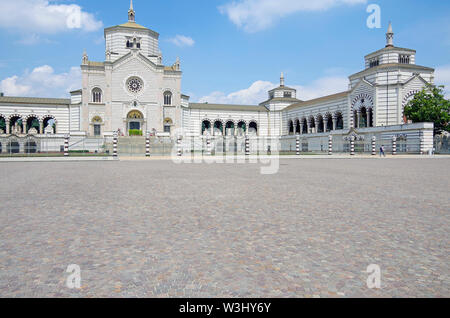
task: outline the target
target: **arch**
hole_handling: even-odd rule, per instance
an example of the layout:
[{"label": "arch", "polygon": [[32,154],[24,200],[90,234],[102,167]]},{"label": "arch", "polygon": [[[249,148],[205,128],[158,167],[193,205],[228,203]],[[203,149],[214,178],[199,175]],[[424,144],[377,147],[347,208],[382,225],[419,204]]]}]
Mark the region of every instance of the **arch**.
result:
[{"label": "arch", "polygon": [[42,125],[44,134],[46,131],[46,129],[50,124],[53,128],[53,133],[55,134],[57,130],[57,122],[56,118],[52,115],[45,115],[42,120],[43,126]]},{"label": "arch", "polygon": [[343,116],[341,112],[336,112],[335,116],[336,118],[336,130],[343,130],[344,128],[344,123]]},{"label": "arch", "polygon": [[358,127],[363,128],[367,128],[368,126],[368,115],[367,108],[364,106],[362,106],[359,110],[360,114],[359,118],[359,122]]},{"label": "arch", "polygon": [[323,133],[325,128],[324,126],[324,122],[323,117],[320,113],[316,118],[317,124],[317,133]]},{"label": "arch", "polygon": [[22,115],[16,113],[9,116],[8,115],[9,129],[8,134],[12,134],[13,132],[17,133],[21,133],[23,129],[23,120]]},{"label": "arch", "polygon": [[289,120],[288,125],[288,133],[289,135],[293,135],[294,133],[294,125],[292,120]]},{"label": "arch", "polygon": [[238,134],[241,135],[245,135],[245,134],[247,131],[247,125],[245,121],[241,120],[242,121],[239,121],[237,126],[238,130]]},{"label": "arch", "polygon": [[[362,93],[357,95],[352,99],[351,108],[351,110],[357,110],[364,106],[367,108],[369,107],[373,107],[374,105],[372,96],[366,93]],[[359,105],[358,103],[359,101]]]},{"label": "arch", "polygon": [[295,121],[295,125],[294,129],[295,127],[294,131],[295,129],[295,134],[300,134],[301,132],[300,120],[298,119],[296,119]]},{"label": "arch", "polygon": [[302,121],[303,126],[302,133],[302,134],[306,134],[310,133],[308,131],[308,122],[305,116],[304,118],[303,116]]},{"label": "arch", "polygon": [[28,115],[26,118],[26,133],[29,133],[30,130],[34,128],[37,134],[40,130],[40,123],[39,118],[35,115]]},{"label": "arch", "polygon": [[202,122],[201,136],[202,135],[210,135],[211,133],[211,121],[208,119],[204,119]]},{"label": "arch", "polygon": [[229,119],[226,123],[225,127],[225,131],[226,135],[232,136],[233,135],[234,135],[235,128],[235,124],[234,121],[230,120]]},{"label": "arch", "polygon": [[37,153],[37,142],[33,139],[28,139],[24,144],[24,152],[27,154],[32,154]]},{"label": "arch", "polygon": [[6,152],[10,154],[18,154],[20,151],[20,145],[18,141],[14,139],[12,139],[8,141],[6,145]]},{"label": "arch", "polygon": [[92,102],[95,103],[102,103],[103,100],[102,91],[99,87],[96,87],[92,89]]},{"label": "arch", "polygon": [[316,133],[316,122],[314,116],[311,115],[309,118],[309,128],[310,126],[309,131],[310,129],[309,133]]},{"label": "arch", "polygon": [[168,91],[165,91],[163,95],[164,97],[164,105],[167,106],[171,106],[172,104],[172,92],[167,90]]},{"label": "arch", "polygon": [[220,120],[216,120],[214,123],[213,134],[215,135],[219,135],[219,136],[223,135],[224,132],[223,131],[224,125],[222,121]]},{"label": "arch", "polygon": [[410,101],[414,99],[415,95],[419,93],[421,91],[417,90],[414,90],[410,91],[406,94],[405,95],[402,102],[402,117],[403,123],[408,123],[408,121],[405,115],[404,114],[404,109]]},{"label": "arch", "polygon": [[144,115],[140,111],[136,110],[134,110],[130,111],[127,115],[127,119],[144,119]]},{"label": "arch", "polygon": [[333,131],[333,117],[331,113],[327,113],[325,116],[326,121],[325,132],[328,132]]},{"label": "arch", "polygon": [[249,124],[249,133],[252,134],[256,134],[257,136],[258,132],[258,125],[256,121],[251,121]]},{"label": "arch", "polygon": [[0,131],[4,131],[2,132],[6,134],[7,133],[6,128],[6,118],[2,115],[0,113]]},{"label": "arch", "polygon": [[102,118],[99,116],[94,116],[91,121],[93,122],[91,123],[98,124],[102,124],[103,122]]}]

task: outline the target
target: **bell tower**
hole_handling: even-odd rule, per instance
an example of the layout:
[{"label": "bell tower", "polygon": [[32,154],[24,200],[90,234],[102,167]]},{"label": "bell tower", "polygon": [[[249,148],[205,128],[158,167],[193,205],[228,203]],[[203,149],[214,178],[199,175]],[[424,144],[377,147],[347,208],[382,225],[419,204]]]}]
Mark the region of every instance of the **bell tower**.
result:
[{"label": "bell tower", "polygon": [[128,21],[131,22],[135,22],[135,12],[133,8],[133,0],[131,0],[130,4],[130,8],[128,12]]}]

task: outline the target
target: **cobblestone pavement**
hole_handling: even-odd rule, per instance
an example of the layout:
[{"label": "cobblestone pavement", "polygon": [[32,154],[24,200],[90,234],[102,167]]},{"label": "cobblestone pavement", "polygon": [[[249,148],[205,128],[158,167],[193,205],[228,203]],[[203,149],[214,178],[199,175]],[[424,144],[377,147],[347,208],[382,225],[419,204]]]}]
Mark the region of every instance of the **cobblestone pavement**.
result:
[{"label": "cobblestone pavement", "polygon": [[[450,297],[449,242],[450,202],[449,195],[450,159],[424,160],[338,160],[282,160],[279,173],[275,175],[260,175],[260,165],[191,164],[177,165],[169,161],[33,163],[0,163],[1,180],[0,187],[0,297],[290,297],[446,297]],[[381,290],[368,290],[366,268],[371,263],[382,267]],[[72,290],[66,287],[68,264],[78,264],[81,269],[81,290]]]}]

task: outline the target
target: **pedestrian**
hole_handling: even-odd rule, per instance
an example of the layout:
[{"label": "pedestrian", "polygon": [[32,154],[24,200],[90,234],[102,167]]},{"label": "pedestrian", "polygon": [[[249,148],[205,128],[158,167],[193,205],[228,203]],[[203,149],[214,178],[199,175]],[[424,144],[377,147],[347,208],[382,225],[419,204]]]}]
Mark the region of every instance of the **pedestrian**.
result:
[{"label": "pedestrian", "polygon": [[383,144],[380,148],[380,157],[384,156],[385,157],[386,157],[385,153],[385,149]]}]

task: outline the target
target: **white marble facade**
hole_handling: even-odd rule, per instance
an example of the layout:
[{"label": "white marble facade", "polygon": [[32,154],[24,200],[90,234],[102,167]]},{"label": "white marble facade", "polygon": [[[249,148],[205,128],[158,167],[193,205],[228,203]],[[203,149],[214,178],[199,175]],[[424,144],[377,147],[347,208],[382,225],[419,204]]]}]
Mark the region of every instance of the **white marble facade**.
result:
[{"label": "white marble facade", "polygon": [[410,99],[427,84],[434,84],[434,69],[416,65],[415,50],[394,47],[392,27],[388,30],[386,47],[365,57],[365,70],[349,76],[349,87],[347,91],[307,101],[301,100],[301,93],[286,86],[284,76],[280,77],[280,85],[268,92],[268,99],[258,105],[228,105],[191,103],[188,96],[182,94],[181,89],[182,74],[179,60],[168,66],[163,64],[163,59],[158,44],[159,34],[135,22],[135,12],[131,4],[126,23],[105,29],[105,62],[90,61],[87,52],[83,54],[81,67],[82,73],[81,89],[71,92],[71,99],[0,97],[0,133],[28,133],[41,134],[52,130],[56,134],[65,134],[93,136],[110,136],[117,131],[123,136],[134,132],[151,133],[157,135],[170,135],[180,128],[192,136],[206,135],[237,135],[247,133],[261,136],[312,135],[353,128],[364,128],[400,125],[404,124],[403,108]]}]

